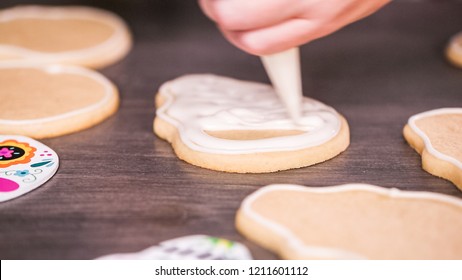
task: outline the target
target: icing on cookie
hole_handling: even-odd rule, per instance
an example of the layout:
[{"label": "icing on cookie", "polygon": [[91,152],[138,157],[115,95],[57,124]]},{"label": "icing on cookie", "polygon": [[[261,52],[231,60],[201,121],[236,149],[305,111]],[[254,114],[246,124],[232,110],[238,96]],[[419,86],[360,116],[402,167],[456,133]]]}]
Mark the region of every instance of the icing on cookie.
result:
[{"label": "icing on cookie", "polygon": [[462,210],[462,200],[446,195],[428,192],[418,192],[404,191],[394,188],[389,189],[372,185],[364,184],[347,184],[338,186],[324,187],[321,188],[287,184],[277,184],[273,185],[269,185],[259,189],[244,199],[239,209],[242,215],[250,218],[253,222],[261,225],[285,239],[286,248],[296,252],[298,256],[308,257],[316,259],[365,259],[368,257],[355,252],[329,247],[325,247],[308,245],[293,231],[289,228],[254,211],[252,207],[257,200],[267,194],[280,191],[305,193],[322,194],[348,193],[354,191],[368,192],[378,194],[384,196],[384,198],[425,200],[443,202],[456,207]]},{"label": "icing on cookie", "polygon": [[[110,53],[123,53],[127,52],[131,44],[127,26],[118,16],[106,11],[88,7],[58,7],[36,6],[19,6],[0,11],[0,59],[4,53],[7,57],[0,60],[15,61],[19,58],[27,58],[28,62],[45,63],[52,63],[66,61],[83,61],[97,54],[104,56]],[[41,27],[47,28],[51,26],[54,31],[43,34],[44,38],[49,37],[53,44],[48,41],[43,42],[44,39],[36,39],[38,32],[42,32]],[[12,28],[16,29],[25,36],[19,38],[16,33],[12,37],[7,34]],[[71,32],[76,32],[76,28],[82,28],[83,34],[79,37]],[[25,40],[24,45],[20,41]],[[70,34],[66,38],[66,33]]]},{"label": "icing on cookie", "polygon": [[[287,114],[284,106],[274,91],[269,85],[258,83],[238,80],[212,75],[202,74],[204,75],[187,75],[166,83],[159,89],[159,94],[164,98],[164,102],[157,112],[157,116],[176,127],[183,143],[193,150],[210,153],[227,154],[246,154],[260,152],[285,151],[297,150],[320,145],[328,141],[337,135],[341,126],[341,119],[337,112],[332,108],[318,101],[304,97],[302,105],[302,115],[296,125]],[[227,131],[271,131],[269,130],[292,131],[301,131],[296,135],[284,136],[250,140],[233,140],[214,137],[206,132]]]},{"label": "icing on cookie", "polygon": [[418,121],[428,117],[440,115],[454,114],[458,114],[462,116],[462,108],[443,108],[441,109],[437,109],[421,113],[413,116],[409,119],[408,124],[414,132],[418,134],[424,142],[426,150],[431,154],[436,157],[442,160],[448,161],[456,166],[460,169],[462,169],[462,162],[455,158],[439,151],[433,146],[431,141],[427,134],[421,129],[419,127],[417,124]]}]

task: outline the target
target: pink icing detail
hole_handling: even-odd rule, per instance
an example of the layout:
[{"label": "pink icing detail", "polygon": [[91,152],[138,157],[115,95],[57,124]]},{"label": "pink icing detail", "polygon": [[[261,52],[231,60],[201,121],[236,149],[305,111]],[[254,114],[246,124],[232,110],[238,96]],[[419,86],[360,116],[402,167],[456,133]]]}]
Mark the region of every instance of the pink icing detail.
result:
[{"label": "pink icing detail", "polygon": [[52,154],[47,154],[47,156],[52,156]]},{"label": "pink icing detail", "polygon": [[19,184],[18,184],[15,182],[8,179],[2,178],[0,178],[0,192],[10,192],[15,190],[19,188]]},{"label": "pink icing detail", "polygon": [[40,156],[44,156],[44,154],[40,154]]},{"label": "pink icing detail", "polygon": [[0,156],[4,156],[6,158],[10,158],[12,157],[12,153],[15,151],[11,150],[10,150],[6,148],[2,148],[0,151]]}]

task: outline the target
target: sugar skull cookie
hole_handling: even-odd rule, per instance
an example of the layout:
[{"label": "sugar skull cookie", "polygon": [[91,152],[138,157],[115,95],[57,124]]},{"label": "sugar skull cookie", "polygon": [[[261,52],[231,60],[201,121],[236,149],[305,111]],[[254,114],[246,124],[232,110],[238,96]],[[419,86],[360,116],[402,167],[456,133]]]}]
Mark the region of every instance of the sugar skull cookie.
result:
[{"label": "sugar skull cookie", "polygon": [[59,165],[59,159],[57,153],[50,148],[39,142],[27,137],[11,135],[0,135],[0,202],[11,200],[27,193],[41,186],[55,174]]},{"label": "sugar skull cookie", "polygon": [[253,258],[245,246],[239,243],[225,239],[203,235],[190,235],[161,242],[159,245],[150,247],[139,252],[133,253],[125,253],[108,255],[98,258],[104,260],[179,260],[183,259],[196,260],[248,260]]}]

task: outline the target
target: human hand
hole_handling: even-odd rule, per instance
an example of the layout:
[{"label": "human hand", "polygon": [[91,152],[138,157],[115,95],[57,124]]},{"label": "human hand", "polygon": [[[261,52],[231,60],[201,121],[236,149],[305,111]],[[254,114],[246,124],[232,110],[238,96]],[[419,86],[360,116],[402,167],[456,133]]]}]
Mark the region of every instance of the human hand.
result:
[{"label": "human hand", "polygon": [[239,48],[249,53],[257,55],[265,55],[278,52],[301,45],[334,32],[351,23],[370,15],[389,2],[391,0],[199,0],[199,4],[206,15],[211,19],[216,22],[220,30],[229,41]]}]

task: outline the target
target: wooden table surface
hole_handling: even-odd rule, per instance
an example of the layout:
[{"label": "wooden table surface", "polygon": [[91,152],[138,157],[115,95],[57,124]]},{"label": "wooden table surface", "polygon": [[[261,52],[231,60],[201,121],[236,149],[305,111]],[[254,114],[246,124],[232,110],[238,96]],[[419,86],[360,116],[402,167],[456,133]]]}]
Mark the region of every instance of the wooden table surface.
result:
[{"label": "wooden table surface", "polygon": [[[163,82],[187,73],[213,73],[244,79],[268,82],[258,58],[243,53],[226,42],[212,23],[203,17],[193,1],[188,1],[183,8],[160,1],[97,1],[96,5],[115,11],[126,18],[134,33],[135,47],[125,60],[101,71],[119,86],[122,103],[118,113],[100,125],[79,133],[42,141],[58,152],[62,163],[55,177],[40,188],[20,198],[0,204],[0,259],[91,259],[108,253],[137,251],[167,239],[194,234],[206,234],[240,241],[249,246],[255,258],[276,258],[273,254],[244,239],[234,228],[235,212],[243,198],[262,186],[273,183],[288,183],[319,187],[356,182],[403,189],[433,191],[462,198],[462,193],[451,183],[424,172],[420,166],[420,156],[405,143],[401,131],[409,116],[427,110],[443,107],[462,107],[462,70],[448,65],[443,56],[443,50],[449,37],[462,29],[462,3],[457,1],[431,2],[395,2],[366,20],[354,24],[331,36],[302,47],[304,94],[333,106],[348,119],[351,129],[351,144],[347,151],[332,160],[311,167],[268,174],[247,175],[222,173],[199,168],[181,161],[173,153],[169,144],[155,137],[152,131],[152,122],[155,114],[154,95]],[[47,1],[51,3],[88,3],[96,1]],[[7,1],[0,3],[1,9],[22,1]]]}]

